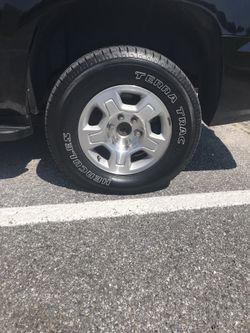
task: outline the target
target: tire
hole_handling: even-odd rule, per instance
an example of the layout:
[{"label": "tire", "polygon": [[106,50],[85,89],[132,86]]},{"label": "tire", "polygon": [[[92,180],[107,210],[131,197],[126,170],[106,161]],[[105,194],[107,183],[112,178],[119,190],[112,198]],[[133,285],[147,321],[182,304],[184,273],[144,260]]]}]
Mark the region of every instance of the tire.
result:
[{"label": "tire", "polygon": [[199,140],[201,129],[201,112],[198,98],[192,85],[183,72],[173,63],[162,55],[149,50],[136,47],[121,46],[98,50],[84,56],[74,63],[65,71],[57,82],[49,99],[46,111],[46,132],[49,148],[58,166],[78,187],[95,192],[123,194],[132,194],[153,191],[167,186],[172,179],[184,169],[193,156]]}]

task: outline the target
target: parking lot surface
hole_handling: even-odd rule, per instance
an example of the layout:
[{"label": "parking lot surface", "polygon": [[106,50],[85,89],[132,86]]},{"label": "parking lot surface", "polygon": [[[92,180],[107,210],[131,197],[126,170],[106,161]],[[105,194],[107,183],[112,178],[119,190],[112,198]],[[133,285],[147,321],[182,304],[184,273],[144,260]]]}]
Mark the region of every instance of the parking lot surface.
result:
[{"label": "parking lot surface", "polygon": [[[248,198],[250,189],[250,128],[249,123],[216,127],[209,129],[204,127],[200,144],[193,160],[186,170],[173,181],[168,188],[158,192],[135,196],[115,196],[79,191],[58,172],[48,152],[42,131],[37,130],[35,136],[20,142],[0,144],[1,159],[0,170],[0,217],[10,213],[17,221],[18,208],[26,208],[33,214],[43,207],[60,208],[62,217],[49,220],[49,216],[33,224],[31,215],[27,217],[27,223],[7,226],[0,223],[0,332],[179,332],[249,332],[249,236],[250,206],[244,198]],[[70,205],[93,205],[97,212],[117,202],[122,199],[126,205],[126,212],[113,213],[97,218],[75,212],[72,219],[66,218]],[[165,200],[168,208],[151,211],[146,204],[157,198]],[[169,201],[185,197],[186,204],[172,211]],[[210,204],[217,192],[221,193],[217,203]],[[145,207],[141,201],[139,205],[133,205],[134,200],[145,200]],[[192,199],[193,194],[198,195],[194,203]],[[140,207],[144,210],[143,215],[138,213]],[[209,193],[209,202],[203,201]]]}]

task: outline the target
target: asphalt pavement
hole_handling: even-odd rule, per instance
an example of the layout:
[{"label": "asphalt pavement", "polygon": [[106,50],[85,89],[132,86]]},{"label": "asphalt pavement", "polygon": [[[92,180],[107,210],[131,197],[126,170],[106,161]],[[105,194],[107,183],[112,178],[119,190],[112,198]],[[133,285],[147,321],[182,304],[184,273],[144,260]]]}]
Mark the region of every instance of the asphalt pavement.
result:
[{"label": "asphalt pavement", "polygon": [[[250,205],[240,205],[242,197],[236,205],[198,209],[182,209],[172,212],[146,213],[142,216],[135,214],[86,219],[82,218],[57,222],[48,220],[39,223],[8,227],[0,226],[0,332],[52,332],[58,333],[63,332],[169,332],[174,333],[199,332],[249,332],[249,280],[250,276],[249,261],[249,237]],[[221,193],[239,191],[243,197],[250,189],[250,123],[209,128],[204,127],[200,144],[193,160],[186,170],[173,181],[168,188],[158,192],[135,196],[114,196],[80,191],[70,184],[57,169],[49,155],[42,130],[37,130],[33,138],[18,142],[0,144],[0,210],[25,207],[36,210],[38,206],[62,207],[78,203],[93,203],[97,210],[104,208],[106,203],[118,200],[126,200],[149,199],[156,197],[176,198],[180,195],[187,197],[192,194]]]}]

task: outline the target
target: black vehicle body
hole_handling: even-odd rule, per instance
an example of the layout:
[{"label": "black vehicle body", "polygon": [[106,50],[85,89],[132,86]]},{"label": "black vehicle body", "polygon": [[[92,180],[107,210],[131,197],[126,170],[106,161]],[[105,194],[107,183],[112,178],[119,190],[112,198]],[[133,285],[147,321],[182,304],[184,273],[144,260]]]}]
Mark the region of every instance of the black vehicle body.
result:
[{"label": "black vehicle body", "polygon": [[199,93],[204,121],[209,125],[226,123],[250,119],[250,0],[91,0],[0,0],[0,127],[0,140],[19,138],[19,134],[4,130],[9,123],[10,116],[19,119],[19,125],[24,127],[20,137],[28,135],[32,132],[31,115],[43,112],[50,92],[59,75],[74,61],[84,54],[95,49],[111,45],[136,45],[152,49],[165,55],[176,63],[199,89]]}]

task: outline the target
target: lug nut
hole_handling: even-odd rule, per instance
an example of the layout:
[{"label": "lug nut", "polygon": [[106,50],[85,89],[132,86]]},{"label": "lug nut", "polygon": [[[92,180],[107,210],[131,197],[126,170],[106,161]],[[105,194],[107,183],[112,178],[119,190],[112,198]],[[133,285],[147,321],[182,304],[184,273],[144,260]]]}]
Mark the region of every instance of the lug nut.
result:
[{"label": "lug nut", "polygon": [[111,130],[114,129],[115,126],[112,124],[108,124],[108,128]]},{"label": "lug nut", "polygon": [[142,131],[138,130],[136,130],[135,129],[134,134],[136,137],[141,137],[143,135]]},{"label": "lug nut", "polygon": [[131,123],[134,124],[138,123],[137,122],[137,118],[136,117],[132,117],[131,119]]},{"label": "lug nut", "polygon": [[122,115],[118,115],[118,119],[119,121],[123,121],[124,120],[124,116]]}]

